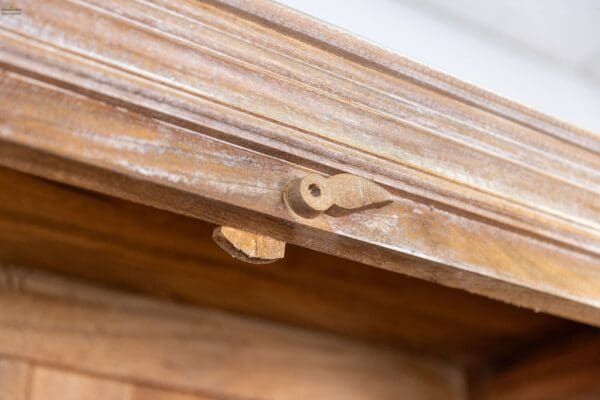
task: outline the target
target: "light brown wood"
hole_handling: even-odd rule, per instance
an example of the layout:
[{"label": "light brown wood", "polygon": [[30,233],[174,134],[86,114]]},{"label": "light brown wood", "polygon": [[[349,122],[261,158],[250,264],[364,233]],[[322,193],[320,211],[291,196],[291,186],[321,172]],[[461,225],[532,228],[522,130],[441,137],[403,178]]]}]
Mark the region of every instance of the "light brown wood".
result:
[{"label": "light brown wood", "polygon": [[215,226],[201,221],[81,190],[9,170],[0,168],[0,187],[10,189],[0,191],[0,261],[54,270],[129,289],[193,304],[223,308],[227,310],[349,336],[384,345],[407,347],[416,351],[466,364],[475,364],[495,355],[509,354],[555,337],[563,337],[584,329],[578,325],[452,289],[293,246],[287,248],[288,257],[275,264],[261,265],[245,264],[235,260],[219,249],[209,238]]},{"label": "light brown wood", "polygon": [[148,400],[218,400],[217,398],[201,397],[169,390],[153,388],[137,384],[98,377],[71,371],[62,370],[45,366],[35,366],[33,370],[31,380],[31,393],[28,400]]},{"label": "light brown wood", "polygon": [[[49,364],[56,368],[67,368],[119,380],[134,382],[219,398],[260,399],[298,399],[315,398],[338,399],[460,399],[464,390],[461,372],[451,365],[390,349],[370,346],[334,336],[321,334],[204,309],[191,309],[98,288],[14,267],[2,267],[0,276],[0,355],[22,358],[37,364]],[[119,394],[120,387],[109,385],[105,390]],[[49,384],[47,379],[39,384],[41,390]]]},{"label": "light brown wood", "polygon": [[284,193],[284,200],[292,212],[307,218],[313,218],[328,210],[333,215],[337,215],[340,211],[345,213],[362,211],[369,207],[380,207],[393,201],[389,193],[377,184],[362,178],[348,174],[339,174],[326,178],[313,173],[290,183]]},{"label": "light brown wood", "polygon": [[[48,0],[42,8],[33,0],[20,1],[21,14],[0,18],[0,104],[4,104],[0,123],[0,264],[0,396],[35,400],[56,398],[293,400],[310,398],[343,399],[465,399],[469,389],[472,397],[493,400],[598,398],[598,330],[436,285],[440,284],[600,327],[600,137],[562,123],[394,55],[310,18],[268,1],[197,0]],[[134,296],[15,266],[22,264],[61,272],[214,309],[197,308]],[[240,265],[208,240],[216,223],[216,239],[233,255],[251,261],[280,258],[287,242],[289,258],[273,265]],[[560,341],[587,333],[589,339],[561,348]],[[417,282],[398,273],[433,282]]]},{"label": "light brown wood", "polygon": [[30,365],[22,361],[10,359],[7,359],[0,357],[0,399],[5,400],[30,400],[29,389],[31,377]]},{"label": "light brown wood", "polygon": [[134,391],[131,400],[221,400],[217,398],[211,398],[204,396],[201,397],[182,393],[177,393],[172,391],[160,390],[146,387],[142,386],[137,386]]},{"label": "light brown wood", "polygon": [[245,262],[261,264],[274,262],[285,257],[285,242],[274,239],[270,237],[229,227],[218,227],[214,229],[212,236],[214,241],[224,250],[233,257]]},{"label": "light brown wood", "polygon": [[115,381],[96,379],[79,374],[61,371],[41,367],[37,367],[33,369],[30,400],[128,400],[132,398],[130,385]]},{"label": "light brown wood", "polygon": [[218,399],[186,393],[124,381],[115,380],[83,373],[72,370],[65,370],[49,365],[38,365],[18,359],[0,358],[0,399],[6,400],[113,400],[218,400]]},{"label": "light brown wood", "polygon": [[[282,200],[282,191],[299,171],[289,170],[286,165],[248,153],[214,142],[207,141],[196,135],[189,140],[199,141],[183,160],[173,161],[186,150],[180,149],[168,156],[164,155],[170,132],[156,142],[158,147],[135,157],[145,172],[166,165],[170,168],[189,168],[190,176],[202,173],[205,177],[201,181],[214,196],[223,196],[220,202],[171,188],[172,183],[162,186],[106,173],[103,169],[92,168],[7,143],[0,146],[0,160],[2,164],[62,181],[219,223],[236,226],[242,221],[247,229],[291,243],[295,243],[399,272],[404,272],[437,282],[469,289],[488,296],[501,298],[589,322],[595,322],[600,311],[593,306],[593,300],[598,293],[594,259],[567,249],[542,244],[536,240],[505,231],[481,221],[459,216],[404,198],[382,208],[343,216],[322,216],[306,221],[293,217]],[[25,113],[18,119],[24,121],[45,121],[43,125],[23,124],[23,139],[35,138],[33,131],[49,136],[46,143],[58,149],[66,148],[60,144],[82,136],[75,134],[100,120],[110,125],[92,136],[106,132],[108,145],[124,135],[123,128],[137,135],[159,136],[173,128],[144,118],[118,109],[80,98],[75,98],[19,78],[11,74],[3,82],[5,99]],[[423,246],[439,255],[451,247],[454,260],[467,259],[494,270],[493,277],[464,264],[445,264],[437,260],[404,255],[395,245],[379,246],[380,241],[394,241],[398,239],[411,248]],[[128,146],[119,146],[120,150],[106,154],[105,162],[126,159],[131,154]],[[81,144],[77,153],[89,154],[85,148],[94,148],[94,154],[101,150],[96,139]],[[81,112],[65,126],[63,115],[74,107]],[[374,234],[368,243],[358,240],[356,235],[366,229]],[[294,223],[261,217],[271,213],[294,219]],[[223,157],[241,162],[237,167],[222,168]],[[218,176],[218,182],[236,182],[225,185],[211,183],[210,176]],[[262,209],[260,214],[248,213],[246,208]],[[560,290],[561,296],[553,296],[550,286]],[[516,280],[527,283],[527,287],[514,286]],[[237,199],[241,201],[237,206],[228,202]],[[11,132],[19,132],[18,126],[12,126]],[[345,229],[352,237],[339,234]],[[154,167],[147,163],[153,161],[160,163]],[[265,171],[274,172],[276,176],[268,176]],[[237,196],[230,195],[236,189]]]},{"label": "light brown wood", "polygon": [[[294,244],[592,324],[600,324],[600,180],[600,142],[596,135],[573,128],[394,55],[271,2],[206,1],[49,1],[44,8],[31,0],[21,1],[22,15],[0,20],[1,102],[12,105],[2,113],[0,157],[1,165],[220,224],[254,232]],[[322,215],[308,220],[298,218],[285,207],[281,195],[289,183],[312,173],[328,176],[347,172],[383,187],[395,200],[388,206],[344,215]]]}]

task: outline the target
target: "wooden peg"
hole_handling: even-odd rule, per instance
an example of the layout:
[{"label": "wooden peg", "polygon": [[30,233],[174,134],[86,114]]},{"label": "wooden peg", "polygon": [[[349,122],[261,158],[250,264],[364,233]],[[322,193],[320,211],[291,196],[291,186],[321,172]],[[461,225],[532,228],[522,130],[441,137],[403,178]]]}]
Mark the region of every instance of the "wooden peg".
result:
[{"label": "wooden peg", "polygon": [[283,258],[285,254],[285,242],[266,236],[226,226],[221,226],[214,229],[212,237],[217,244],[234,258],[250,263],[263,264],[273,262]]},{"label": "wooden peg", "polygon": [[309,174],[303,178],[294,181],[289,185],[284,194],[284,202],[297,214],[306,218],[312,218],[333,208],[349,211],[372,207],[382,206],[393,201],[391,195],[381,186],[366,179],[349,174],[338,174],[328,178],[315,174]]}]

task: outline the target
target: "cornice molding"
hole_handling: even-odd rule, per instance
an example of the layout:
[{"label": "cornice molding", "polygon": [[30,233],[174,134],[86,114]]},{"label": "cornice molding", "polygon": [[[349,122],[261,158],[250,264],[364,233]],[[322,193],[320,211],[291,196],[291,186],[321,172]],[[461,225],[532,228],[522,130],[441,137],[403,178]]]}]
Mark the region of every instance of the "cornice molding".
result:
[{"label": "cornice molding", "polygon": [[[68,1],[51,0],[41,7],[33,1],[22,1],[23,15],[0,20],[0,65],[3,69],[0,97],[13,105],[4,113],[0,133],[4,148],[3,165],[235,227],[239,213],[252,213],[253,229],[297,244],[587,322],[600,323],[600,138],[572,127],[390,53],[304,15],[270,2],[220,1]],[[282,189],[293,179],[311,172],[327,175],[347,172],[384,186],[397,199],[391,206],[342,217],[323,216],[310,221],[296,220],[281,203]],[[152,189],[135,194],[77,176],[85,166],[157,186],[219,205],[230,211],[199,211],[165,202]],[[15,154],[66,160],[74,164],[56,171]]]}]

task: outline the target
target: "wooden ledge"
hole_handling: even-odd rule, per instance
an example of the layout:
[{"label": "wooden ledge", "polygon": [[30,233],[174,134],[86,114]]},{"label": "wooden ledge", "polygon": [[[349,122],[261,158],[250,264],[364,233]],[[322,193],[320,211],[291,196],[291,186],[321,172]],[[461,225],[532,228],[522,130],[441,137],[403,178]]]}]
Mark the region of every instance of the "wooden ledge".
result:
[{"label": "wooden ledge", "polygon": [[[585,322],[600,324],[600,141],[597,136],[575,129],[374,47],[273,3],[224,1],[141,2],[92,0],[71,2],[52,0],[42,9],[32,0],[21,1],[22,16],[0,20],[0,99],[11,106],[3,112],[0,128],[0,165],[218,223],[267,235],[284,241]],[[386,207],[345,215],[323,215],[309,221],[291,215],[281,200],[284,188],[293,180],[311,173],[327,176],[346,172],[373,182],[389,191],[395,201]]]}]

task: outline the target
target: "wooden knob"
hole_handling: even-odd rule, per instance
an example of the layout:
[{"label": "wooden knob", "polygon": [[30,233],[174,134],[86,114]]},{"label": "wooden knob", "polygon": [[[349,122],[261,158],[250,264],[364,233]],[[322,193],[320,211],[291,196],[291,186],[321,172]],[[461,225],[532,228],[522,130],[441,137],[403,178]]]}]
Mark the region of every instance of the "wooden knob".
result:
[{"label": "wooden knob", "polygon": [[334,195],[331,190],[328,183],[327,178],[314,174],[310,174],[302,178],[292,182],[286,191],[285,195],[285,199],[287,203],[299,216],[312,217],[321,213],[333,206],[334,202]]},{"label": "wooden knob", "polygon": [[294,180],[287,188],[284,194],[284,200],[290,209],[299,216],[306,218],[313,218],[333,207],[343,211],[363,210],[369,207],[380,207],[393,202],[392,198],[388,192],[377,184],[366,179],[349,174],[338,174],[327,178],[316,174],[310,174],[301,179]]}]

